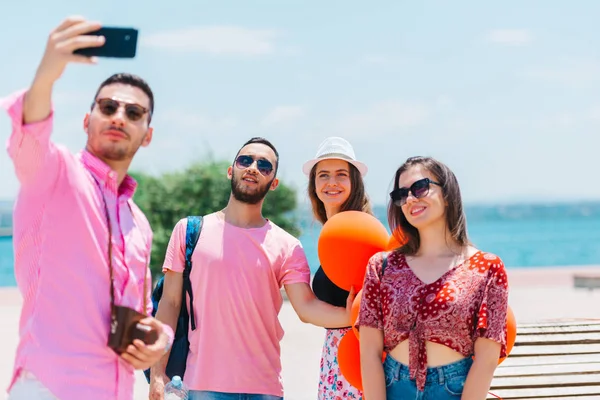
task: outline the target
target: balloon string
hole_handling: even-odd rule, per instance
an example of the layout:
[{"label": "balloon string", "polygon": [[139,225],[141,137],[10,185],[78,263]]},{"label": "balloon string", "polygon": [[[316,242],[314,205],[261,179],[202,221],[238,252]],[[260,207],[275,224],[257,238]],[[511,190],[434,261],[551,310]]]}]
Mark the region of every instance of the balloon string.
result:
[{"label": "balloon string", "polygon": [[499,396],[498,396],[495,394],[491,392],[488,392],[488,393],[497,398],[501,400],[504,400]]}]

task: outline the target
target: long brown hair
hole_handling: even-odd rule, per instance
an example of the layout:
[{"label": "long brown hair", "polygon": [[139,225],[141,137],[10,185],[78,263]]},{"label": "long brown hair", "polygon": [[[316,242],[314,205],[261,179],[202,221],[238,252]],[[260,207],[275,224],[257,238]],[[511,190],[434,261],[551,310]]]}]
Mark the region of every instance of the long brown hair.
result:
[{"label": "long brown hair", "polygon": [[[466,217],[463,208],[461,193],[457,178],[451,170],[445,164],[430,157],[411,157],[404,162],[398,169],[395,174],[394,181],[394,190],[399,188],[399,177],[410,168],[416,166],[421,166],[433,175],[441,186],[444,199],[447,205],[445,211],[446,225],[450,233],[453,240],[462,247],[470,244],[467,232],[466,221]],[[398,251],[407,255],[415,255],[420,246],[420,238],[418,230],[408,222],[401,208],[395,205],[390,198],[388,205],[388,223],[392,232],[399,230],[403,233],[405,241]]]},{"label": "long brown hair", "polygon": [[[341,206],[339,211],[361,211],[373,214],[370,201],[366,193],[363,179],[356,167],[348,162],[351,187],[351,192],[347,200]],[[327,221],[327,217],[324,204],[318,197],[316,191],[316,179],[317,163],[312,168],[309,176],[308,189],[308,193],[312,206],[313,213],[316,219],[323,224]]]}]

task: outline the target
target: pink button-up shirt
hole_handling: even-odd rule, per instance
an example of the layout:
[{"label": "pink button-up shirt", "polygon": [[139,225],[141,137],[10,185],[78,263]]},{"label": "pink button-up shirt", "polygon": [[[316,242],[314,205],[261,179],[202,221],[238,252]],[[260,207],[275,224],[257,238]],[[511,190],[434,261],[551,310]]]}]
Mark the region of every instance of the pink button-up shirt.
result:
[{"label": "pink button-up shirt", "polygon": [[[21,185],[15,204],[13,233],[16,281],[23,297],[23,305],[19,326],[19,341],[10,388],[22,370],[30,372],[60,400],[133,399],[134,369],[107,346],[110,323],[110,280],[107,254],[108,236],[103,196],[106,200],[112,224],[115,302],[143,312],[143,297],[147,301],[146,314],[151,312],[151,276],[148,264],[152,238],[152,232],[148,221],[132,199],[137,183],[129,176],[118,186],[116,172],[86,150],[76,155],[50,140],[54,113],[43,121],[23,126],[22,117],[24,90],[2,101],[12,121],[12,131],[7,147]],[[166,326],[168,336],[172,337],[172,330]],[[148,279],[145,294],[144,279]]]}]

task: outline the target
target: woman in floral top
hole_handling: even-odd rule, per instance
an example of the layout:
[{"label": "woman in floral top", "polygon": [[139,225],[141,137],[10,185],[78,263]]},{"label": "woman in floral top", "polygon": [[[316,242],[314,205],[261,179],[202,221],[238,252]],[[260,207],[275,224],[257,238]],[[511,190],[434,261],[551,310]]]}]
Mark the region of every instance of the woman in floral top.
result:
[{"label": "woman in floral top", "polygon": [[[338,137],[329,137],[319,147],[315,158],[306,162],[303,167],[304,173],[309,177],[308,194],[312,204],[312,210],[315,217],[322,224],[338,212],[351,210],[362,211],[372,214],[370,203],[364,189],[363,177],[367,172],[367,166],[356,160],[353,148],[346,140]],[[339,342],[344,335],[351,327],[342,328],[327,328],[320,363],[320,378],[318,390],[318,400],[362,399],[361,391],[349,383],[340,372],[337,356]],[[346,308],[349,292],[336,286],[325,274],[321,266],[315,274],[312,284],[313,290],[317,298],[330,304]]]},{"label": "woman in floral top", "polygon": [[[396,172],[388,212],[388,220],[391,229],[401,228],[408,242],[392,252],[378,253],[372,257],[367,268],[357,326],[360,330],[361,369],[365,396],[368,400],[397,399],[485,399],[499,358],[506,356],[506,329],[508,286],[506,273],[502,260],[495,255],[478,250],[469,242],[459,186],[456,177],[447,166],[431,158],[415,157],[407,160]],[[388,354],[382,367],[381,355],[384,350]]]}]

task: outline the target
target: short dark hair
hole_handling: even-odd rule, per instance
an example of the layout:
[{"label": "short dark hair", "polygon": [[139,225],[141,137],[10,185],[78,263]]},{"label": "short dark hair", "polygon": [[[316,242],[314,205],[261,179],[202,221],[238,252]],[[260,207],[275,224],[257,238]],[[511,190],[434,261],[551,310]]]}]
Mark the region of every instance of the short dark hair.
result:
[{"label": "short dark hair", "polygon": [[153,115],[154,107],[154,98],[153,93],[148,83],[140,77],[136,75],[128,73],[117,73],[112,75],[102,82],[98,88],[96,93],[93,99],[96,99],[100,91],[105,87],[114,84],[122,84],[132,86],[140,89],[148,96],[149,100],[149,107],[150,111],[148,117],[148,121],[149,123]]},{"label": "short dark hair", "polygon": [[279,154],[277,150],[273,144],[268,140],[262,137],[253,137],[243,144],[238,151],[235,156],[234,161],[238,156],[241,150],[246,146],[252,144],[262,144],[267,146],[272,149],[276,156],[275,174],[273,175],[275,176],[277,172],[279,163]]}]

